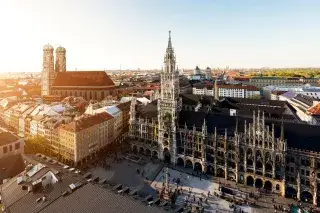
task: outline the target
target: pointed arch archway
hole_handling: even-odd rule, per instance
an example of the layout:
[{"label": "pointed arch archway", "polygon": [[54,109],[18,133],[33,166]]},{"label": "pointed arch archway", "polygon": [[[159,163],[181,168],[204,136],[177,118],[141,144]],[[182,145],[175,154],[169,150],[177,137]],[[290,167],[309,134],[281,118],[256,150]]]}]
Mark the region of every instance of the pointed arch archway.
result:
[{"label": "pointed arch archway", "polygon": [[294,188],[290,186],[286,186],[285,193],[285,197],[290,198],[296,198],[297,196],[297,190]]},{"label": "pointed arch archway", "polygon": [[157,151],[153,151],[152,154],[152,158],[154,159],[158,159],[158,152]]},{"label": "pointed arch archway", "polygon": [[258,188],[262,188],[263,186],[263,181],[259,178],[258,177],[255,181],[255,187]]},{"label": "pointed arch archway", "polygon": [[169,150],[167,149],[169,148],[164,148],[163,153],[164,162],[166,163],[170,163],[171,161],[171,155]]},{"label": "pointed arch archway", "polygon": [[273,171],[273,167],[272,162],[271,163],[270,161],[266,163],[265,167],[265,171],[268,172],[272,172]]},{"label": "pointed arch archway", "polygon": [[253,152],[251,148],[248,148],[246,152],[246,155],[248,159],[253,157]]},{"label": "pointed arch archway", "polygon": [[263,167],[263,165],[261,161],[259,160],[257,160],[256,163],[256,169],[262,169]]},{"label": "pointed arch archway", "polygon": [[217,177],[225,178],[225,173],[224,169],[220,168],[218,168],[217,171]]},{"label": "pointed arch archway", "polygon": [[151,150],[150,149],[146,149],[145,152],[146,156],[151,157]]},{"label": "pointed arch archway", "polygon": [[264,185],[264,189],[270,191],[272,191],[272,183],[271,182],[267,180]]},{"label": "pointed arch archway", "polygon": [[199,162],[195,162],[194,166],[194,170],[198,172],[202,172],[203,171],[202,166]]},{"label": "pointed arch archway", "polygon": [[145,148],[141,147],[139,149],[139,154],[144,154],[144,149]]},{"label": "pointed arch archway", "polygon": [[252,176],[247,176],[246,180],[246,184],[249,186],[253,186],[254,184],[254,180]]},{"label": "pointed arch archway", "polygon": [[132,150],[133,153],[138,153],[138,149],[136,145],[133,145]]},{"label": "pointed arch archway", "polygon": [[207,167],[207,174],[210,175],[214,175],[214,170],[213,166],[209,165]]},{"label": "pointed arch archway", "polygon": [[308,191],[303,191],[300,196],[300,199],[305,202],[312,203],[313,201],[313,195]]},{"label": "pointed arch archway", "polygon": [[228,179],[231,180],[235,181],[236,179],[236,175],[233,171],[229,171],[228,174]]},{"label": "pointed arch archway", "polygon": [[185,167],[184,166],[184,160],[183,159],[179,157],[177,160],[177,166]]},{"label": "pointed arch archway", "polygon": [[187,159],[185,162],[185,166],[186,168],[190,168],[193,169],[193,164],[191,160]]}]

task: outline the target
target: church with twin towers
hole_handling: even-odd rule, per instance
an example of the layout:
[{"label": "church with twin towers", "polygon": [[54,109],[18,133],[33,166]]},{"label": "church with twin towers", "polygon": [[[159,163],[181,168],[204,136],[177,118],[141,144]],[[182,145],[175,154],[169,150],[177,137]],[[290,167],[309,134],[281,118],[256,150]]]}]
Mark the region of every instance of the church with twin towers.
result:
[{"label": "church with twin towers", "polygon": [[98,71],[67,71],[66,66],[66,49],[63,47],[57,47],[54,54],[54,47],[48,44],[43,47],[43,60],[41,76],[41,94],[44,98],[53,97],[60,99],[60,100],[66,97],[74,96],[75,97],[81,97],[88,101],[93,100],[100,101],[116,92],[114,83],[104,70]]}]

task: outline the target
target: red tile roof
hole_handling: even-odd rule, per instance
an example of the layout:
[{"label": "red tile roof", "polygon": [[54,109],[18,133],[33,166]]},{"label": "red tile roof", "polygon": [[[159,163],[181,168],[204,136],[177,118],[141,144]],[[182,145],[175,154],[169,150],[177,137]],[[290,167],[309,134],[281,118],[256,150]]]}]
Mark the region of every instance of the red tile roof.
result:
[{"label": "red tile roof", "polygon": [[126,102],[118,104],[117,106],[121,111],[130,110],[131,102],[131,101],[127,102]]},{"label": "red tile roof", "polygon": [[17,141],[18,139],[19,141],[19,138],[12,134],[8,132],[0,132],[0,146],[6,145]]},{"label": "red tile roof", "polygon": [[250,79],[250,77],[244,77],[236,76],[238,77],[234,77],[233,79],[239,81],[249,81]]},{"label": "red tile roof", "polygon": [[61,125],[61,128],[68,131],[74,132],[78,132],[93,126],[101,123],[107,120],[109,120],[113,118],[111,115],[105,112],[101,113],[93,115],[89,115],[82,118],[78,120],[76,120],[64,125]]},{"label": "red tile roof", "polygon": [[106,73],[105,71],[71,71],[67,72],[59,72],[52,86],[54,87],[65,86],[71,86],[69,87],[76,86],[88,86],[86,87],[95,86],[114,86],[114,82],[111,79]]}]

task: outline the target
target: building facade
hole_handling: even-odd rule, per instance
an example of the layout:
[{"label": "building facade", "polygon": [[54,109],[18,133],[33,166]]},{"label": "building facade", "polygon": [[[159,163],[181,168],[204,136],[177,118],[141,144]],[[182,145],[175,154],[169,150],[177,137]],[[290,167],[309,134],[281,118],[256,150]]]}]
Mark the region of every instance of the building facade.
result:
[{"label": "building facade", "polygon": [[59,140],[60,138],[58,149],[60,150],[54,150],[59,152],[59,157],[70,162],[76,163],[76,164],[91,157],[96,153],[103,148],[109,143],[113,142],[114,136],[114,128],[112,120],[112,116],[105,112],[97,114],[85,116],[60,127],[59,132]]},{"label": "building facade", "polygon": [[272,85],[274,86],[278,86],[285,85],[291,87],[299,87],[304,85],[305,84],[309,84],[312,86],[319,86],[319,79],[315,78],[290,78],[272,77],[251,77],[248,82],[246,82],[242,81],[242,83],[255,86],[259,88],[261,88]]},{"label": "building facade", "polygon": [[145,106],[138,105],[136,99],[131,100],[129,137],[132,142],[132,151],[155,158],[159,158],[165,162],[180,166],[189,167],[195,170],[258,188],[263,188],[283,196],[292,196],[315,204],[319,203],[318,194],[320,187],[320,147],[315,146],[316,140],[311,139],[320,137],[318,129],[307,125],[286,123],[273,120],[266,120],[264,113],[253,113],[252,119],[235,116],[215,114],[209,110],[205,111],[182,110],[183,100],[179,94],[179,79],[175,68],[176,64],[170,36],[165,56],[163,70],[161,74],[161,95],[159,99]]},{"label": "building facade", "polygon": [[[221,97],[228,97],[241,98],[258,99],[261,97],[259,89],[253,86],[239,85],[219,85],[218,83],[217,87],[218,91],[218,96]],[[196,95],[199,95],[214,96],[214,94],[215,88],[211,86],[197,85],[192,88],[192,93]]]},{"label": "building facade", "polygon": [[289,86],[283,85],[281,86],[271,86],[263,87],[263,95],[266,99],[273,100],[279,100],[279,95],[278,95],[280,92],[280,95],[284,93],[289,91],[294,92],[294,93],[303,95],[308,96],[315,99],[319,99],[320,101],[320,87],[313,87],[309,85],[293,86]]}]

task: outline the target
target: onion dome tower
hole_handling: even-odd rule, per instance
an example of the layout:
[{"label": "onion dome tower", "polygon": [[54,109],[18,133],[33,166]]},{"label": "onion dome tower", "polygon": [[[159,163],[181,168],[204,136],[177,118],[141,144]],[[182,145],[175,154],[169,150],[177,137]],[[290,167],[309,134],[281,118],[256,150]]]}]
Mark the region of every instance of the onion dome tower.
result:
[{"label": "onion dome tower", "polygon": [[63,47],[59,46],[56,50],[56,54],[55,69],[56,72],[66,72],[66,49]]},{"label": "onion dome tower", "polygon": [[51,45],[48,44],[43,47],[43,66],[41,76],[41,94],[42,96],[49,95],[50,93],[50,87],[52,84],[55,76],[54,73],[55,73],[54,68],[54,57],[53,53],[54,49]]}]

